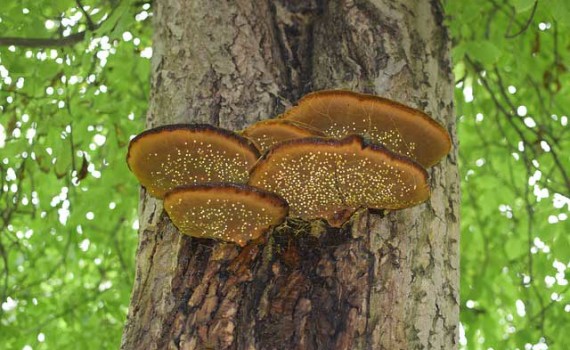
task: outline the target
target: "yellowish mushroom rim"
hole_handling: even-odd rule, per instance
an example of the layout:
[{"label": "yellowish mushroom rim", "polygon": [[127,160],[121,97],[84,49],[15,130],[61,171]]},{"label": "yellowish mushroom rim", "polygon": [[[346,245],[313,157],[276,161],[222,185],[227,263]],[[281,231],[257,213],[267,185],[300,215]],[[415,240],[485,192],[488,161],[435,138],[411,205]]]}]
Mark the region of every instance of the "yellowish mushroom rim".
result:
[{"label": "yellowish mushroom rim", "polygon": [[218,136],[226,137],[235,142],[248,151],[256,158],[260,158],[260,153],[253,143],[248,139],[232,131],[207,124],[170,124],[149,129],[142,132],[132,139],[129,144],[129,147],[126,158],[129,169],[132,171],[130,163],[131,152],[131,148],[136,146],[137,142],[139,142],[143,139],[149,136],[154,135],[166,134],[170,132],[182,132],[187,131],[193,133],[201,132],[214,134]]}]

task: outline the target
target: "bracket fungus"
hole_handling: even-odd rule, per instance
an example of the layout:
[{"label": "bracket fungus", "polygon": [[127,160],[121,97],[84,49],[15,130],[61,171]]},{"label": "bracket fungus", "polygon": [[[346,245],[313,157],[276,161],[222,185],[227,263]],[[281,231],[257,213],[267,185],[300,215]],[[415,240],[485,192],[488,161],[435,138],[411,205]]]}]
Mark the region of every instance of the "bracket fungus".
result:
[{"label": "bracket fungus", "polygon": [[166,192],[178,186],[212,182],[223,182],[246,183],[250,169],[259,157],[259,153],[255,146],[247,139],[233,132],[205,124],[177,124],[159,127],[145,131],[131,140],[127,156],[127,162],[130,169],[151,195],[158,198],[162,198]]},{"label": "bracket fungus", "polygon": [[415,160],[426,168],[432,166],[448,153],[451,147],[451,142],[449,134],[443,126],[423,112],[391,100],[376,96],[341,90],[325,90],[309,94],[302,98],[297,105],[283,114],[282,119],[297,123],[303,127],[321,132],[330,137],[341,138],[351,134],[367,135],[374,142],[383,144],[392,151],[409,157]]},{"label": "bracket fungus", "polygon": [[261,158],[251,171],[249,185],[279,194],[289,203],[291,216],[307,219],[324,218],[332,227],[340,227],[358,208],[400,209],[416,205],[428,199],[430,194],[427,171],[413,160],[390,151],[383,146],[372,144],[367,144],[361,136],[351,135],[343,139],[307,138],[284,142],[274,147]]},{"label": "bracket fungus", "polygon": [[276,144],[281,142],[299,138],[321,136],[325,136],[321,132],[309,130],[289,121],[281,119],[270,119],[266,120],[260,121],[250,126],[241,132],[242,135],[252,140],[257,146],[260,152],[264,152]]},{"label": "bracket fungus", "polygon": [[164,207],[172,221],[181,233],[195,237],[204,238],[212,238],[235,243],[243,247],[247,242],[258,238],[272,226],[278,225],[283,222],[288,213],[288,206],[286,201],[277,195],[251,186],[225,183],[215,183],[211,184],[195,185],[179,187],[167,193],[164,199]]}]

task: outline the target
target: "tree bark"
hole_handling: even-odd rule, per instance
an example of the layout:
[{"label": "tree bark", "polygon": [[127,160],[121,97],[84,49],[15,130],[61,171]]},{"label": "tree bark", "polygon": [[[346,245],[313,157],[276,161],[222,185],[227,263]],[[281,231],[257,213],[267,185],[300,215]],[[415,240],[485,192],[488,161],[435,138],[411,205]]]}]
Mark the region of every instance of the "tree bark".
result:
[{"label": "tree bark", "polygon": [[277,115],[307,92],[329,88],[342,88],[381,95],[424,110],[448,127],[454,145],[450,156],[429,170],[432,195],[429,201],[417,207],[389,213],[358,212],[341,230],[294,221],[275,230],[266,244],[244,247],[181,236],[162,210],[162,202],[140,193],[140,242],[137,254],[136,279],[121,349],[457,349],[459,297],[458,242],[459,184],[457,168],[457,151],[449,44],[440,3],[435,0],[335,0],[327,1],[291,0],[287,1],[247,0],[160,0],[154,2],[154,36],[151,97],[147,121],[148,127],[172,123],[209,123],[237,131],[254,122]]}]

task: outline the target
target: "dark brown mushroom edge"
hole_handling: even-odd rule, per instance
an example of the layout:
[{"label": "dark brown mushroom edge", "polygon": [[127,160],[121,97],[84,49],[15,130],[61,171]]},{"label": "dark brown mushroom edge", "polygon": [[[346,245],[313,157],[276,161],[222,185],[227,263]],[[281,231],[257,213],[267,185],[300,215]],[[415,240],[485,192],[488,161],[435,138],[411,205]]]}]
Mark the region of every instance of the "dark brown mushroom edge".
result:
[{"label": "dark brown mushroom edge", "polygon": [[219,183],[179,187],[167,193],[164,199],[164,207],[174,225],[178,228],[181,233],[194,237],[203,238],[210,238],[235,243],[243,247],[248,241],[257,239],[272,227],[281,224],[289,212],[287,202],[276,194],[245,185]]},{"label": "dark brown mushroom edge", "polygon": [[289,141],[277,145],[264,155],[251,171],[249,185],[276,193],[284,198],[289,204],[291,216],[306,219],[322,218],[326,220],[330,226],[339,227],[346,222],[353,212],[360,208],[369,208],[394,210],[410,207],[421,203],[429,199],[430,191],[427,181],[428,175],[424,168],[413,160],[390,151],[382,146],[366,143],[361,136],[352,135],[342,139],[308,138]]},{"label": "dark brown mushroom edge", "polygon": [[130,169],[151,195],[158,198],[163,198],[165,193],[175,187],[200,183],[221,182],[247,183],[249,170],[259,158],[259,153],[255,146],[247,139],[231,131],[204,124],[178,124],[159,127],[145,131],[131,140],[127,156],[127,162]]},{"label": "dark brown mushroom edge", "polygon": [[294,123],[281,119],[268,119],[256,123],[250,126],[241,132],[242,135],[253,141],[262,153],[278,143],[294,139],[319,136],[324,136],[324,134],[318,131],[312,131],[304,128]]},{"label": "dark brown mushroom edge", "polygon": [[282,115],[282,119],[297,123],[302,127],[312,130],[320,131],[329,137],[341,138],[351,134],[357,134],[367,136],[375,143],[380,143],[392,151],[406,156],[415,160],[426,168],[433,166],[443,157],[449,153],[451,146],[450,136],[444,127],[426,114],[420,111],[391,100],[372,95],[340,90],[325,90],[306,95],[299,101],[298,105],[292,108]]}]

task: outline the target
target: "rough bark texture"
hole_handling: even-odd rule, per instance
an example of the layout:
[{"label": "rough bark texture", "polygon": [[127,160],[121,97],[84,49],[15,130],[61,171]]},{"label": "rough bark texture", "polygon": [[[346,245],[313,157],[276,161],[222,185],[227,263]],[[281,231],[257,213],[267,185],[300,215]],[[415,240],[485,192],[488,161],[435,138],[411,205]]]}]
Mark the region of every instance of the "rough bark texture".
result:
[{"label": "rough bark texture", "polygon": [[323,88],[343,88],[385,96],[424,110],[448,127],[454,143],[452,154],[430,170],[432,197],[426,204],[385,215],[361,211],[340,231],[297,222],[278,228],[265,245],[244,247],[180,236],[163,212],[161,202],[142,194],[140,209],[140,243],[137,255],[136,279],[121,349],[453,349],[457,347],[458,318],[458,225],[459,199],[456,138],[449,53],[449,41],[442,23],[443,13],[437,0],[287,1],[243,0],[161,0],[153,2],[155,27],[151,101],[148,114],[148,127],[179,122],[205,122],[235,130],[280,113],[305,93]]}]

